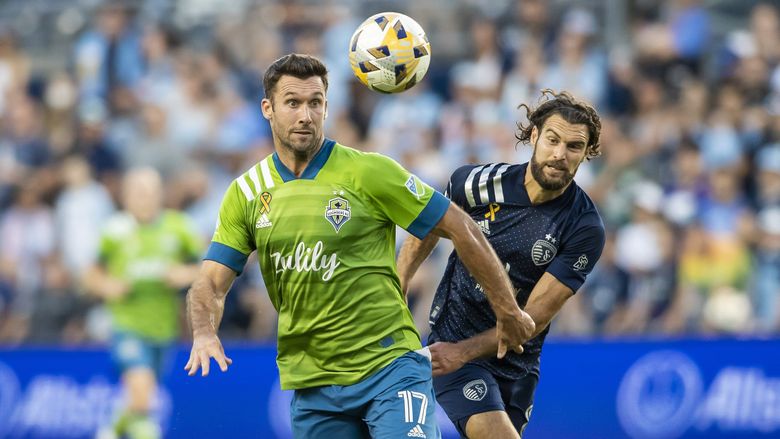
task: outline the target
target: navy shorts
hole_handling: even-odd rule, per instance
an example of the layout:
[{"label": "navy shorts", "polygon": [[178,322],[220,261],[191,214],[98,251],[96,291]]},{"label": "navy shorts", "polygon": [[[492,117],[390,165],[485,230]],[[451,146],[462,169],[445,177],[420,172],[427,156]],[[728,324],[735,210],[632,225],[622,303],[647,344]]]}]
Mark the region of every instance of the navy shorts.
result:
[{"label": "navy shorts", "polygon": [[458,430],[462,437],[466,437],[465,430],[466,424],[471,415],[492,411],[505,411],[508,415],[515,428],[521,436],[529,420],[533,406],[533,398],[539,377],[533,374],[528,374],[517,380],[509,380],[497,377],[480,365],[469,363],[455,372],[442,376],[433,379],[437,402],[442,407]]}]

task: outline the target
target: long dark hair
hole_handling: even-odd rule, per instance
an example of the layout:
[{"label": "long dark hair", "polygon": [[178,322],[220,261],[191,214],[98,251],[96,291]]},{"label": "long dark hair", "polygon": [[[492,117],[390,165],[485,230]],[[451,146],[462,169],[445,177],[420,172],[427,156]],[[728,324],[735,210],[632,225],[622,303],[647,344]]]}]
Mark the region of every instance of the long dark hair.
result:
[{"label": "long dark hair", "polygon": [[601,155],[600,144],[601,121],[595,109],[587,103],[574,98],[571,94],[565,91],[558,93],[550,89],[543,89],[541,99],[549,98],[534,109],[525,104],[519,104],[518,109],[525,108],[529,124],[526,126],[518,122],[518,131],[515,135],[519,143],[530,143],[531,134],[535,126],[540,132],[543,125],[550,116],[557,114],[570,124],[583,124],[587,126],[589,134],[586,157],[588,160]]}]

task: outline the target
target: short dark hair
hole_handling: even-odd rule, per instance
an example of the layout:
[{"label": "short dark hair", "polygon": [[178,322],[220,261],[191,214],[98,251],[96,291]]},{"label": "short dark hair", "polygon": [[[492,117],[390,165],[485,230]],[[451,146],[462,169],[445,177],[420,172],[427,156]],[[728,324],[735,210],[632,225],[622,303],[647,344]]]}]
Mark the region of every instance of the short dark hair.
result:
[{"label": "short dark hair", "polygon": [[601,155],[599,137],[600,139],[601,123],[600,118],[594,108],[586,102],[576,99],[569,93],[565,91],[558,93],[550,89],[543,89],[541,98],[550,97],[533,110],[527,104],[520,104],[517,108],[526,108],[527,118],[530,123],[526,126],[518,122],[518,132],[515,136],[519,142],[530,143],[531,136],[534,126],[540,131],[548,118],[557,113],[567,122],[571,124],[583,124],[587,126],[589,134],[586,157],[588,160]]},{"label": "short dark hair", "polygon": [[319,76],[323,82],[326,93],[328,88],[327,69],[323,63],[318,59],[310,55],[291,53],[283,56],[275,61],[269,66],[264,75],[263,81],[265,97],[270,99],[277,83],[283,75],[289,75],[301,79],[306,79],[313,76]]}]

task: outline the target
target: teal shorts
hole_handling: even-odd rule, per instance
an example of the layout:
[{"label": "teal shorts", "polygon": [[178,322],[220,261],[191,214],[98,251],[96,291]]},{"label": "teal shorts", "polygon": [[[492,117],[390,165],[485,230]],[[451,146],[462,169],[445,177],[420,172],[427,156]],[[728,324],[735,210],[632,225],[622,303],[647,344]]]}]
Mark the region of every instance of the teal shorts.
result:
[{"label": "teal shorts", "polygon": [[410,352],[398,358],[387,366],[361,382],[348,386],[327,386],[295,390],[291,404],[292,431],[295,438],[381,438],[412,438],[439,439],[441,435],[435,417],[436,405],[431,376],[431,363],[427,358],[414,352]]},{"label": "teal shorts", "polygon": [[153,341],[132,333],[124,331],[117,331],[112,335],[111,346],[111,355],[120,375],[129,369],[142,367],[150,369],[155,372],[155,375],[159,378],[163,371],[170,353],[170,344]]}]

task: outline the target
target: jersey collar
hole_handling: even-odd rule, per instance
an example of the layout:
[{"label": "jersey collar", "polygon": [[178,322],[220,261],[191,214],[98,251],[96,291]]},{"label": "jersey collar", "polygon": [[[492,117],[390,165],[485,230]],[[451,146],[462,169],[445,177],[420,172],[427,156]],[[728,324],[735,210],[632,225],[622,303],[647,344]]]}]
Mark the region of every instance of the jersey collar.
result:
[{"label": "jersey collar", "polygon": [[298,179],[308,179],[313,180],[327,161],[334,147],[336,142],[327,138],[325,138],[324,142],[320,149],[307,166],[300,178],[297,178],[282,162],[275,151],[273,154],[273,159],[276,170],[285,183],[291,181]]},{"label": "jersey collar", "polygon": [[530,161],[520,165],[519,180],[520,192],[519,190],[521,204],[527,206],[532,206],[536,207],[543,206],[557,206],[569,202],[576,189],[576,182],[572,181],[563,193],[552,199],[536,205],[532,204],[530,197],[524,183],[524,180],[527,169],[530,165]]}]

